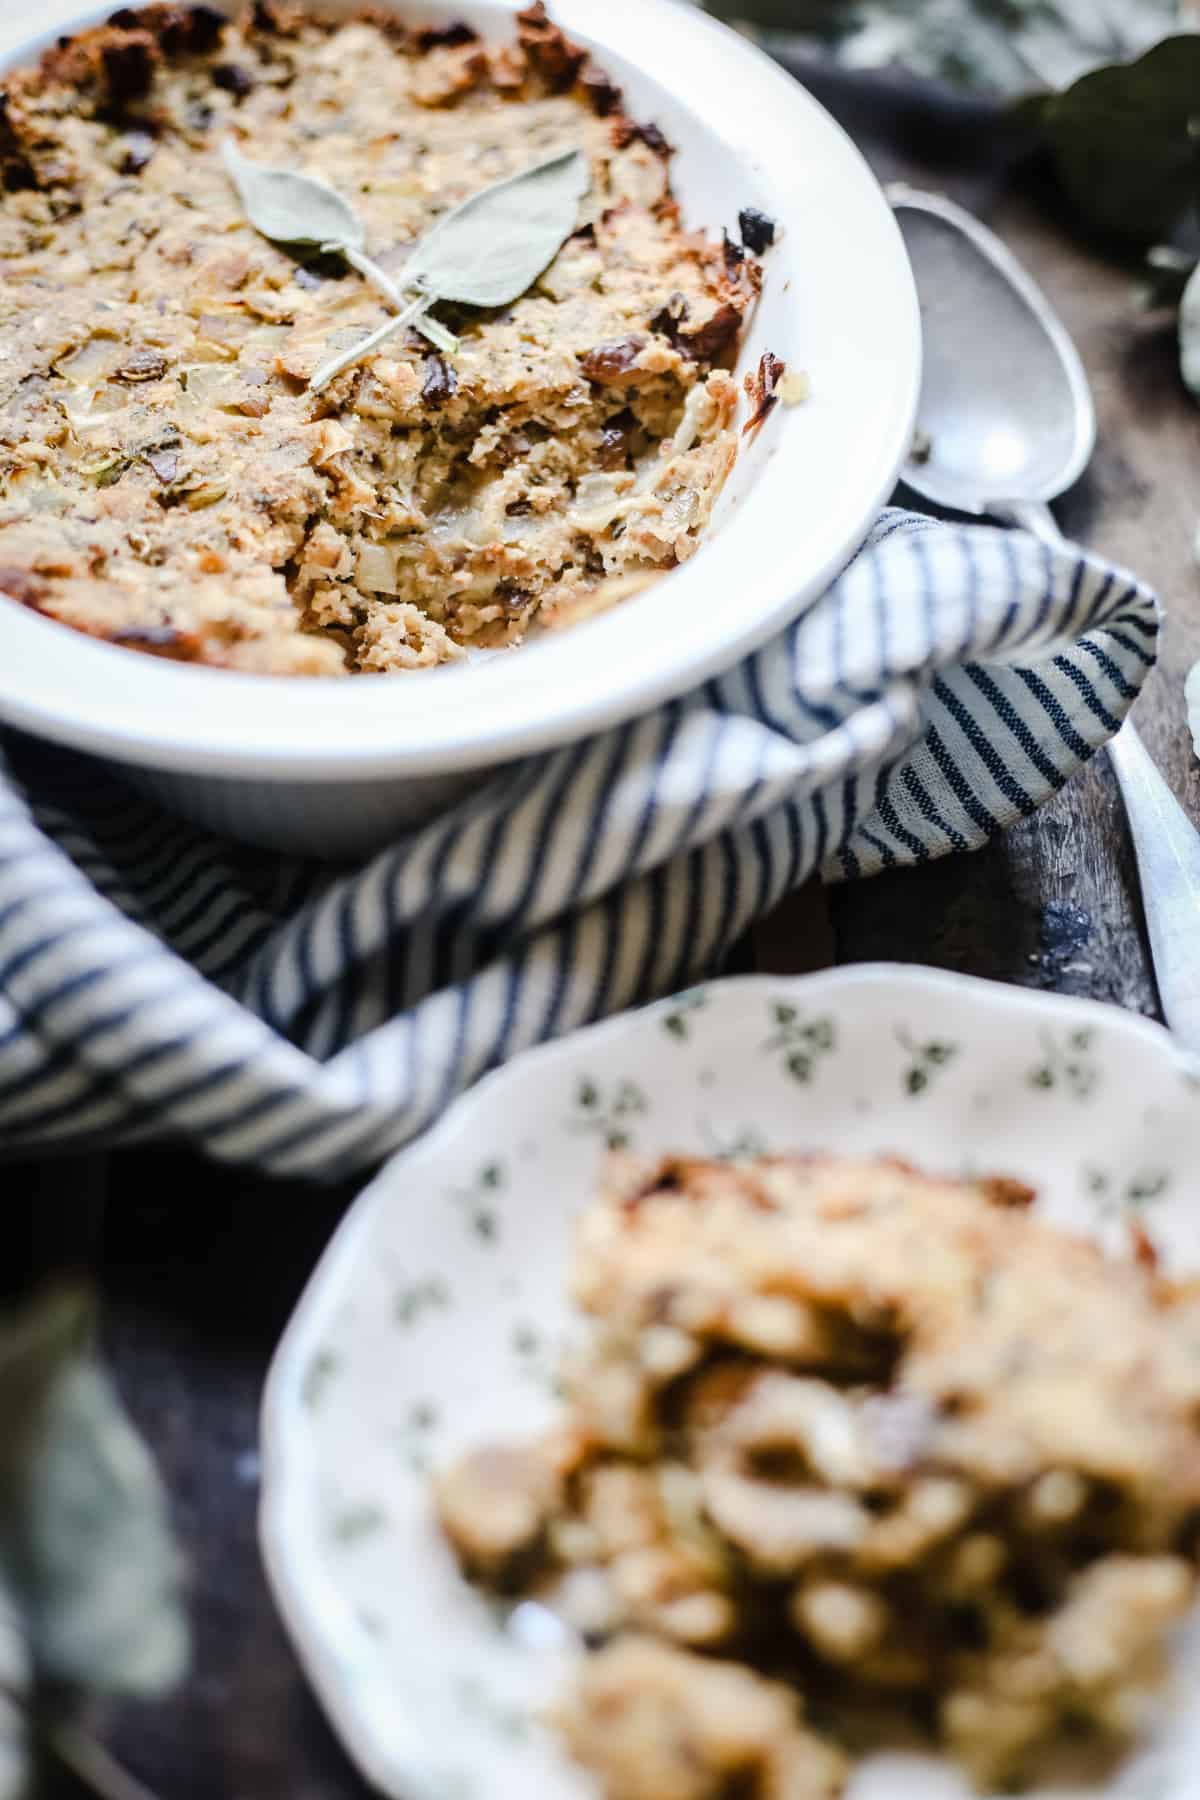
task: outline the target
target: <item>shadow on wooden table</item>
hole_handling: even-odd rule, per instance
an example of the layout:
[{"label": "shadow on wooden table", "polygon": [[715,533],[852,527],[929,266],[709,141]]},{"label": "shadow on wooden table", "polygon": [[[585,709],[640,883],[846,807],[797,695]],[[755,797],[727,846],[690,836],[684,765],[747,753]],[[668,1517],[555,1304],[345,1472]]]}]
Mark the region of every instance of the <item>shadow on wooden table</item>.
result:
[{"label": "shadow on wooden table", "polygon": [[[129,1410],[154,1452],[170,1493],[174,1526],[187,1561],[194,1654],[191,1674],[175,1697],[155,1704],[97,1710],[97,1728],[122,1765],[158,1800],[364,1800],[367,1793],[325,1723],[278,1622],[261,1568],[256,1540],[258,1410],[263,1379],[275,1343],[321,1251],[357,1188],[319,1189],[273,1183],[206,1163],[184,1151],[143,1149],[113,1155],[6,1166],[0,1176],[16,1250],[5,1258],[0,1291],[11,1296],[56,1273],[90,1270],[103,1290],[103,1346]],[[79,1790],[64,1776],[53,1799],[71,1800]]]},{"label": "shadow on wooden table", "polygon": [[113,1720],[107,1741],[160,1800],[360,1800],[368,1791],[347,1762],[315,1703],[278,1621],[258,1557],[255,1520],[258,1492],[257,1425],[262,1383],[274,1344],[333,1228],[357,1189],[319,1190],[268,1182],[171,1151],[138,1151],[112,1157],[99,1267],[107,1302],[106,1345],[137,1423],[152,1444],[171,1492],[176,1526],[189,1561],[195,1670],[179,1694],[164,1704],[126,1708]]}]

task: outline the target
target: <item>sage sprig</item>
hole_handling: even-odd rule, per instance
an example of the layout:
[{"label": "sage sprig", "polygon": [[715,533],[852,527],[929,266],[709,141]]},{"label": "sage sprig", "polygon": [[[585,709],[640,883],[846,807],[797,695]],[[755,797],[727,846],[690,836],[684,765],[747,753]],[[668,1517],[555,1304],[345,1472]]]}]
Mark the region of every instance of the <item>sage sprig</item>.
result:
[{"label": "sage sprig", "polygon": [[590,184],[587,156],[574,148],[489,185],[445,213],[418,242],[402,272],[400,286],[411,295],[394,318],[318,369],[308,385],[315,393],[410,323],[424,330],[428,322],[427,308],[441,300],[486,307],[503,306],[521,296],[548,265],[576,226],[579,204]]},{"label": "sage sprig", "polygon": [[[221,146],[223,159],[249,220],[259,232],[277,242],[318,247],[323,254],[339,253],[398,309],[406,308],[405,296],[385,271],[365,253],[366,229],[348,201],[322,179],[292,171],[258,164],[244,158],[233,143],[227,140]],[[413,323],[442,351],[457,349],[457,339],[434,319],[421,317],[423,307],[404,321]]]}]

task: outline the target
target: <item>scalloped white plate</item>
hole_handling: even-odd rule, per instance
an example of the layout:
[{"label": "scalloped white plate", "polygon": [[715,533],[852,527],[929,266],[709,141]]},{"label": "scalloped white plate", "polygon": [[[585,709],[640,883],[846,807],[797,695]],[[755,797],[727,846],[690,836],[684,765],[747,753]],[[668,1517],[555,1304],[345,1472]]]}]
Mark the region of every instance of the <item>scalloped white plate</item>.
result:
[{"label": "scalloped white plate", "polygon": [[[590,1195],[605,1143],[709,1153],[816,1148],[900,1153],[936,1171],[1008,1173],[1034,1183],[1049,1216],[1120,1246],[1130,1214],[1139,1216],[1171,1266],[1200,1263],[1192,1185],[1200,1128],[1200,1073],[1163,1029],[1117,1009],[908,967],[866,966],[797,979],[754,977],[713,984],[520,1057],[459,1100],[432,1132],[392,1160],[346,1216],[283,1337],[265,1392],[261,1541],[277,1599],[312,1680],[350,1753],[379,1788],[404,1800],[584,1800],[593,1787],[563,1760],[533,1716],[562,1676],[565,1650],[508,1626],[460,1579],[430,1515],[427,1470],[481,1439],[526,1434],[552,1415],[555,1362],[571,1327],[562,1286],[572,1220]],[[1179,1704],[1183,1677],[1157,1734],[1098,1792],[1125,1800],[1181,1800],[1198,1792],[1200,1713]],[[891,1754],[863,1764],[850,1790],[852,1800],[962,1800],[968,1789],[945,1764]],[[1200,1637],[1179,1656],[1197,1686]]]}]

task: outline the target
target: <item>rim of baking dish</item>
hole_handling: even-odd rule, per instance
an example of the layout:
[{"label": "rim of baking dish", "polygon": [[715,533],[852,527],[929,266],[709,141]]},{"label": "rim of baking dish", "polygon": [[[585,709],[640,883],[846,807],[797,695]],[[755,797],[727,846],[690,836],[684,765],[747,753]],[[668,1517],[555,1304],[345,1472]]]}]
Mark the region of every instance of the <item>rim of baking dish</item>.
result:
[{"label": "rim of baking dish", "polygon": [[[770,346],[809,370],[814,397],[803,406],[779,408],[731,474],[728,515],[699,553],[648,593],[592,621],[490,657],[394,679],[261,676],[175,664],[98,642],[16,604],[0,604],[0,719],[37,735],[136,765],[201,774],[326,781],[388,775],[425,775],[492,765],[620,723],[728,668],[794,619],[846,564],[890,493],[910,447],[921,374],[920,321],[915,289],[899,228],[867,163],[844,131],[806,91],[745,39],[679,0],[552,0],[552,17],[628,82],[631,112],[688,118],[703,131],[708,161],[732,159],[747,203],[761,205],[783,228],[767,266],[767,283],[796,314],[774,307],[785,341],[768,343],[755,321],[738,367],[743,372]],[[98,17],[75,0],[45,0],[31,34],[28,17],[0,19],[0,68],[19,65],[64,31]],[[474,0],[454,5],[394,0],[399,14],[425,20],[452,12],[493,36],[516,10],[509,0]],[[688,154],[675,165],[686,218],[703,218],[704,191],[688,193]]]}]

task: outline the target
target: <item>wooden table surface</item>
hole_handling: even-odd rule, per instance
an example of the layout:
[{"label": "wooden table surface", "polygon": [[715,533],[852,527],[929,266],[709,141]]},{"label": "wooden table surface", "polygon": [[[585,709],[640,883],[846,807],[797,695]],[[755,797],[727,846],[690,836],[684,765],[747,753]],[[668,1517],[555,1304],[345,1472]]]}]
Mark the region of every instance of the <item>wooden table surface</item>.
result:
[{"label": "wooden table surface", "polygon": [[[100,1721],[108,1743],[158,1800],[347,1800],[367,1793],[322,1720],[278,1624],[255,1551],[256,1419],[262,1381],[275,1338],[350,1194],[269,1184],[161,1150],[119,1153],[104,1167],[53,1164],[7,1172],[9,1231],[27,1203],[34,1267],[90,1262],[107,1300],[106,1347],[130,1409],[155,1449],[171,1491],[176,1525],[190,1565],[195,1658],[188,1683],[169,1703],[113,1711]],[[1091,471],[1060,512],[1065,530],[1127,564],[1156,585],[1170,613],[1164,656],[1138,714],[1144,737],[1190,812],[1200,822],[1200,782],[1184,723],[1182,676],[1200,652],[1200,608],[1191,545],[1200,508],[1200,411],[1181,391],[1171,322],[1136,310],[1133,274],[1068,237],[1031,172],[1012,179],[980,145],[977,123],[917,114],[905,97],[847,92],[816,81],[882,173],[946,191],[996,225],[1043,283],[1078,342],[1095,388],[1101,443]],[[924,963],[1111,1001],[1152,1014],[1157,1010],[1128,839],[1115,783],[1102,756],[1041,812],[981,853],[826,893],[810,887],[792,898],[738,950],[739,965],[786,971],[878,958]]]}]

